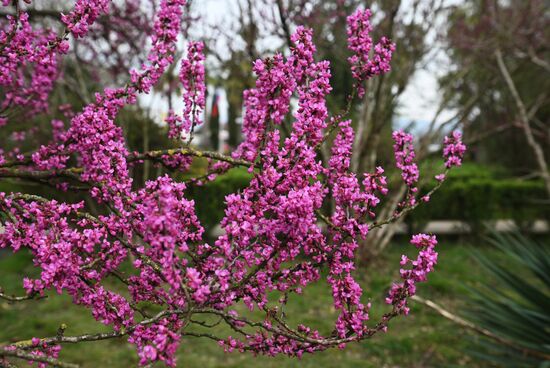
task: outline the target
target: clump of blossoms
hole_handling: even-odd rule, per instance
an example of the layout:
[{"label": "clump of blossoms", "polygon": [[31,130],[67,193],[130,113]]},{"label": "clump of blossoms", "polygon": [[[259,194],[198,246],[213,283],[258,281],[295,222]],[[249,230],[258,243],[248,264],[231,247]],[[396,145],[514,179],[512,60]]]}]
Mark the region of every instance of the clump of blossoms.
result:
[{"label": "clump of blossoms", "polygon": [[393,132],[392,137],[394,141],[393,149],[397,168],[400,169],[402,178],[407,188],[407,192],[405,200],[399,205],[402,207],[406,205],[414,205],[416,201],[416,194],[418,191],[416,184],[419,179],[419,170],[415,160],[416,155],[414,150],[413,139],[412,135],[401,130]]},{"label": "clump of blossoms", "polygon": [[[84,190],[99,211],[93,213],[86,202],[68,203],[28,193],[0,192],[0,248],[29,251],[41,276],[22,279],[23,296],[7,296],[0,288],[0,298],[19,303],[53,292],[70,294],[74,303],[88,309],[97,321],[111,328],[110,332],[66,335],[64,327],[49,337],[36,337],[0,347],[0,365],[11,359],[23,359],[44,366],[69,366],[58,360],[62,344],[124,337],[136,347],[141,366],[160,361],[169,366],[176,366],[175,352],[188,336],[214,339],[226,351],[250,351],[256,354],[297,356],[360,341],[387,329],[390,319],[409,312],[406,299],[415,294],[417,284],[425,281],[437,262],[435,235],[415,234],[410,242],[418,249],[417,259],[401,258],[401,282],[393,284],[386,302],[392,306],[380,321],[371,321],[370,304],[356,278],[356,250],[372,229],[394,221],[419,205],[417,184],[419,177],[412,135],[401,131],[393,133],[396,164],[409,191],[397,212],[386,218],[378,218],[377,207],[389,188],[383,167],[361,175],[351,171],[350,164],[355,133],[350,119],[330,115],[325,102],[331,91],[329,61],[316,61],[311,29],[298,27],[291,38],[293,45],[287,58],[280,54],[255,62],[256,86],[244,93],[243,142],[231,156],[197,149],[187,144],[177,149],[130,153],[117,117],[122,108],[135,103],[139,94],[149,92],[173,62],[185,0],[160,0],[146,64],[129,72],[129,83],[120,88],[107,88],[95,96],[95,101],[73,114],[71,106],[63,106],[68,122],[53,120],[53,139],[28,154],[0,151],[0,177],[39,181],[60,191]],[[0,59],[7,60],[0,82],[7,86],[17,85],[16,70],[20,67],[42,70],[37,55],[46,55],[46,67],[57,69],[56,60],[67,51],[66,36],[82,39],[98,17],[109,10],[108,1],[77,1],[74,10],[61,18],[66,28],[61,38],[31,31],[24,12],[7,21],[1,35]],[[192,200],[186,198],[186,187],[210,180],[236,166],[247,167],[253,176],[248,188],[225,197],[225,215],[220,224],[225,232],[213,241],[207,241]],[[371,53],[369,10],[361,10],[349,17],[349,47],[355,54],[350,60],[358,94],[364,93],[363,81],[388,71],[394,45],[384,37]],[[169,119],[170,136],[179,138],[199,124],[205,96],[203,45],[192,41],[181,67],[184,112]],[[320,331],[311,326],[289,323],[283,311],[288,299],[297,297],[312,282],[328,283],[337,313],[332,331]],[[194,156],[209,158],[208,175],[182,183],[167,175],[146,182],[140,189],[132,180],[129,168],[147,160],[186,172]],[[437,176],[442,182],[449,168],[460,165],[465,147],[458,132],[444,139],[445,172]],[[283,140],[279,129],[289,118],[292,96],[298,101],[287,136]],[[317,155],[322,145],[330,145],[327,165]],[[4,108],[20,105],[7,87],[4,91],[10,100]],[[225,323],[233,332],[230,336],[215,329]],[[333,201],[334,210],[325,214],[326,202]],[[44,82],[46,97],[53,78]],[[3,117],[0,128],[12,123]],[[214,317],[220,322],[209,324],[207,317]],[[437,187],[422,197],[425,202]],[[25,134],[17,134],[17,141],[26,139]],[[129,272],[119,270],[124,263]],[[116,288],[112,280],[121,281]]]},{"label": "clump of blossoms", "polygon": [[61,20],[66,26],[68,31],[77,38],[84,37],[88,32],[90,24],[91,26],[101,14],[107,13],[110,2],[109,0],[77,0],[72,11],[65,15],[66,14],[61,15]]},{"label": "clump of blossoms", "polygon": [[404,282],[393,284],[386,301],[388,304],[392,304],[397,311],[401,313],[408,314],[410,309],[407,306],[407,297],[411,296],[416,294],[416,283],[427,281],[427,275],[434,270],[438,254],[435,250],[435,246],[437,245],[437,241],[434,235],[419,234],[412,237],[411,242],[419,251],[417,259],[413,261],[407,258],[407,256],[403,255],[400,264],[403,266],[410,265],[410,268],[400,268],[400,274],[403,281]]},{"label": "clump of blossoms", "polygon": [[466,146],[462,143],[462,136],[460,132],[454,131],[451,135],[444,138],[444,144],[443,155],[445,159],[445,165],[448,169],[454,166],[460,166],[462,162],[462,158],[466,150]]},{"label": "clump of blossoms", "polygon": [[[59,57],[56,51],[62,52],[66,50],[67,44],[61,41],[57,43],[55,33],[47,29],[33,28],[29,22],[29,16],[26,12],[13,15],[8,15],[6,23],[0,33],[0,46],[2,50],[0,57],[0,86],[3,92],[3,98],[0,104],[0,115],[11,107],[17,106],[25,109],[27,118],[48,110],[48,98],[55,82],[59,75],[58,68]],[[7,120],[7,116],[2,118]]]},{"label": "clump of blossoms", "polygon": [[351,65],[352,76],[357,80],[357,90],[359,97],[363,96],[365,92],[363,82],[376,75],[387,73],[391,69],[390,64],[393,52],[395,51],[395,44],[390,41],[387,37],[381,37],[379,41],[374,47],[374,50],[371,56],[371,51],[373,43],[371,35],[372,27],[370,22],[371,12],[370,9],[358,10],[347,18],[348,47],[354,54],[347,59]]},{"label": "clump of blossoms", "polygon": [[202,42],[191,42],[188,46],[187,50],[188,54],[186,58],[182,60],[179,78],[182,85],[184,109],[182,117],[175,115],[172,111],[167,119],[169,127],[169,138],[181,138],[182,132],[189,133],[191,139],[195,126],[202,124],[202,116],[205,106],[205,97],[206,91],[204,62],[205,58],[203,52],[204,46]]}]

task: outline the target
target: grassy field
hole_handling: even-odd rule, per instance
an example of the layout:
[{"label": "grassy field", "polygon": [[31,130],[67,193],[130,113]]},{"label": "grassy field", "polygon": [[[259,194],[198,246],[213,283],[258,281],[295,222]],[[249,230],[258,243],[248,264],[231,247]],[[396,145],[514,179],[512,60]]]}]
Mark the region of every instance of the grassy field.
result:
[{"label": "grassy field", "polygon": [[[410,315],[392,321],[388,333],[375,336],[370,340],[349,346],[343,350],[332,350],[305,356],[300,360],[281,357],[272,358],[236,353],[226,354],[211,340],[188,338],[183,341],[179,353],[178,367],[216,367],[316,367],[484,367],[483,363],[473,360],[462,352],[472,340],[467,333],[423,305],[411,302],[412,310]],[[14,304],[0,301],[0,344],[36,337],[53,336],[62,322],[68,326],[67,336],[107,330],[91,317],[89,311],[71,304],[68,296],[52,294],[46,299]],[[430,276],[429,283],[420,287],[418,292],[420,296],[435,300],[451,310],[459,312],[464,306],[464,297],[468,287],[480,282],[492,282],[470,257],[471,245],[457,243],[447,244],[443,242],[440,247],[440,260],[435,273]],[[62,347],[61,360],[78,363],[85,367],[133,367],[137,365],[134,347],[122,339]],[[396,277],[400,254],[413,247],[403,242],[394,244],[383,257],[365,268],[358,270],[366,296],[373,304],[372,321],[389,309],[383,302],[386,291]],[[320,282],[306,289],[303,297],[290,300],[287,310],[291,322],[300,319],[324,332],[332,329],[335,314],[331,304],[330,290],[325,282]],[[23,276],[36,274],[28,255],[21,253],[14,255],[5,252],[0,255],[0,284],[6,291],[21,294],[21,280]],[[494,253],[493,249],[482,247],[484,253]]]}]

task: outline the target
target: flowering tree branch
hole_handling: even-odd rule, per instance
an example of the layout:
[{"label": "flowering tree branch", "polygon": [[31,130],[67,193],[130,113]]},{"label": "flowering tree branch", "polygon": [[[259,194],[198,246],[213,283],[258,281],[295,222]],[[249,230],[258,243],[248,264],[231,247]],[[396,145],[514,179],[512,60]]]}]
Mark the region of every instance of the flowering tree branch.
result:
[{"label": "flowering tree branch", "polygon": [[[0,248],[28,249],[41,275],[22,279],[26,297],[0,296],[11,302],[44,297],[51,290],[70,295],[74,303],[90,310],[93,318],[112,328],[112,332],[66,336],[64,326],[53,336],[0,345],[0,356],[60,367],[74,366],[57,360],[62,345],[124,337],[135,346],[142,367],[158,361],[175,367],[175,353],[184,336],[212,339],[227,351],[250,351],[256,354],[300,356],[366,339],[388,328],[389,320],[409,312],[406,300],[415,294],[417,283],[425,281],[437,262],[435,235],[415,234],[410,243],[419,250],[416,260],[401,258],[400,281],[393,285],[386,301],[391,307],[378,322],[369,322],[370,303],[363,303],[363,291],[354,277],[357,243],[373,229],[397,221],[438,189],[450,168],[460,165],[465,148],[458,131],[445,138],[443,153],[446,170],[436,178],[441,182],[422,198],[418,193],[419,174],[412,135],[400,130],[393,134],[395,159],[406,193],[396,212],[377,219],[376,207],[389,190],[385,172],[381,167],[360,176],[350,169],[355,133],[348,116],[355,94],[365,94],[365,81],[388,72],[395,45],[385,37],[372,46],[369,10],[359,10],[348,18],[349,60],[356,83],[341,114],[330,119],[325,101],[331,90],[329,61],[316,61],[311,30],[299,26],[290,37],[291,51],[287,58],[280,54],[255,62],[256,86],[244,92],[243,142],[230,156],[191,147],[194,128],[200,125],[206,91],[203,44],[191,41],[181,63],[180,76],[184,105],[182,112],[170,112],[167,119],[170,138],[186,143],[182,148],[130,153],[117,118],[123,108],[137,102],[138,95],[149,93],[175,60],[176,45],[186,0],[161,0],[153,26],[148,61],[138,70],[129,70],[129,82],[121,88],[106,88],[78,113],[68,116],[68,129],[54,121],[52,140],[23,155],[19,147],[10,152],[0,152],[0,179],[26,179],[54,186],[58,191],[82,190],[90,201],[103,210],[93,212],[82,202],[70,203],[28,193],[0,192]],[[58,37],[33,30],[24,12],[17,11],[18,19],[11,17],[0,38],[5,48],[0,51],[0,59],[7,62],[0,81],[8,91],[6,110],[18,105],[28,109],[28,117],[43,114],[57,75],[58,60],[69,51],[68,35],[81,40],[99,16],[108,13],[111,5],[107,0],[77,0],[74,9],[60,18],[67,29]],[[136,187],[129,167],[150,159],[174,170],[186,172],[196,156],[209,159],[207,180],[236,166],[248,167],[253,176],[248,188],[225,197],[225,216],[219,224],[225,232],[212,242],[204,240],[204,230],[195,212],[195,203],[185,197],[188,185],[165,174]],[[324,278],[330,288],[337,316],[332,331],[322,332],[311,326],[289,324],[283,311],[290,295],[300,295],[305,287]],[[293,96],[299,104],[285,138],[281,137],[282,124],[289,113]],[[258,319],[238,311],[241,305],[266,316]],[[38,91],[19,87],[38,82],[48,88]],[[335,209],[326,215],[320,209],[331,200]],[[231,335],[215,332],[222,323],[231,329]],[[326,148],[327,162],[318,159],[320,148]],[[26,67],[40,71],[39,75],[20,73]],[[10,116],[4,116],[0,127],[13,123]],[[215,317],[216,323],[201,320],[203,316]],[[131,269],[125,274],[120,269],[124,263]],[[319,219],[330,226],[321,228]],[[147,307],[155,307],[152,316]]]}]

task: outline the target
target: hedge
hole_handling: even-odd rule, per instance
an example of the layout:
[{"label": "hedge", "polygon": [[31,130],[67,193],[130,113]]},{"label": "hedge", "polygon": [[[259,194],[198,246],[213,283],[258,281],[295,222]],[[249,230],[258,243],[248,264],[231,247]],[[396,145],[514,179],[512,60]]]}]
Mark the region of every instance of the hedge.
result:
[{"label": "hedge", "polygon": [[225,196],[243,189],[248,185],[251,179],[252,175],[244,169],[233,169],[223,175],[220,175],[214,180],[202,186],[192,186],[186,191],[190,199],[195,199],[197,215],[201,221],[201,223],[208,231],[220,222],[224,215],[225,203]]},{"label": "hedge", "polygon": [[513,179],[502,179],[486,178],[476,179],[472,178],[464,180],[457,178],[451,178],[432,197],[428,204],[419,206],[411,215],[407,222],[412,223],[424,223],[430,220],[458,220],[466,222],[475,228],[480,226],[485,220],[510,219],[515,220],[518,224],[527,223],[540,219],[550,219],[550,204],[546,201],[547,195],[544,185],[541,181],[521,181]]}]

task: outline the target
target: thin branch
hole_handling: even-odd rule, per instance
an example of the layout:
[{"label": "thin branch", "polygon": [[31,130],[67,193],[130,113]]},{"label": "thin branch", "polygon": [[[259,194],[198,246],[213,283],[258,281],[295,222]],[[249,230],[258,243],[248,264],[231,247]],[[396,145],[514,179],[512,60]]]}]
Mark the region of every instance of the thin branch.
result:
[{"label": "thin branch", "polygon": [[[369,230],[375,229],[391,223],[395,222],[416,208],[422,203],[425,202],[421,200],[417,200],[414,205],[408,206],[403,209],[403,210],[380,222],[374,222],[369,226]],[[425,196],[431,197],[442,185],[445,180],[440,180]],[[447,168],[443,174],[446,178],[450,170]]]},{"label": "thin branch", "polygon": [[18,349],[10,349],[9,347],[0,348],[0,357],[12,357],[25,360],[43,363],[46,363],[54,367],[65,368],[78,368],[79,366],[75,364],[62,362],[54,358],[45,356],[41,356]]},{"label": "thin branch", "polygon": [[535,52],[532,48],[530,48],[528,54],[530,58],[531,61],[535,64],[541,67],[547,71],[548,72],[550,72],[550,63],[538,57]]},{"label": "thin branch", "polygon": [[31,300],[36,299],[34,300],[40,299],[47,298],[47,296],[41,296],[35,293],[32,293],[28,295],[22,296],[8,295],[3,292],[2,288],[0,288],[0,299],[6,300],[7,301],[11,303],[24,301]]},{"label": "thin branch", "polygon": [[289,48],[292,46],[291,35],[290,29],[288,23],[287,17],[285,13],[284,5],[282,1],[283,0],[276,0],[276,2],[279,18],[284,34],[286,43]]},{"label": "thin branch", "polygon": [[550,360],[550,355],[545,353],[519,346],[513,342],[497,335],[491,331],[476,325],[473,323],[458,316],[443,308],[443,307],[428,299],[425,299],[417,295],[415,295],[410,298],[434,310],[444,317],[457,324],[463,327],[471,330],[479,334],[494,340],[501,344],[512,348],[532,357],[542,358],[546,360]]},{"label": "thin branch", "polygon": [[[61,21],[60,17],[61,13],[66,14],[71,10],[69,9],[61,10],[45,9],[26,9],[25,12],[29,14],[30,17],[47,17],[54,18]],[[16,16],[17,12],[12,12],[2,9],[0,12],[0,16],[8,16],[6,15]]]},{"label": "thin branch", "polygon": [[162,150],[157,150],[130,155],[128,159],[130,161],[152,159],[159,159],[165,156],[172,156],[178,154],[184,155],[186,156],[203,157],[209,158],[229,163],[235,166],[244,166],[249,167],[254,165],[254,163],[243,159],[235,159],[230,156],[224,155],[224,154],[212,151],[204,151],[195,149],[190,147]]}]

